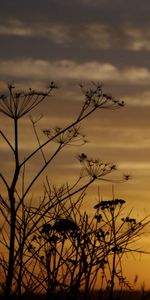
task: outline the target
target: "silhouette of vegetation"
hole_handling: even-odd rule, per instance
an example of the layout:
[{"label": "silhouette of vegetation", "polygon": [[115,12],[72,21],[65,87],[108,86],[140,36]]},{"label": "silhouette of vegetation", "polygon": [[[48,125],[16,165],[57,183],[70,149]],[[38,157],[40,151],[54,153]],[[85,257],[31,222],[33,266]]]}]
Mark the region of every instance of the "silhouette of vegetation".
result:
[{"label": "silhouette of vegetation", "polygon": [[69,197],[66,202],[58,203],[46,217],[47,221],[43,223],[33,236],[30,239],[28,252],[30,252],[30,257],[27,262],[34,267],[29,275],[32,277],[34,272],[34,284],[32,288],[33,295],[40,287],[40,292],[46,293],[50,297],[55,298],[60,295],[66,299],[77,298],[82,296],[82,299],[89,299],[96,285],[98,290],[98,299],[102,299],[102,296],[107,296],[107,299],[113,299],[114,289],[117,283],[120,288],[120,296],[124,288],[132,289],[127,279],[123,274],[122,263],[122,259],[124,255],[133,251],[138,251],[136,248],[136,241],[142,234],[144,228],[148,222],[146,218],[139,222],[135,218],[131,218],[131,212],[123,218],[125,201],[122,199],[114,199],[100,202],[94,206],[93,214],[90,218],[86,212],[81,213],[82,198],[76,201]]},{"label": "silhouette of vegetation", "polygon": [[[124,102],[116,100],[103,92],[101,85],[93,83],[90,87],[80,86],[83,94],[83,103],[75,120],[64,128],[57,127],[43,130],[44,142],[40,141],[36,127],[36,123],[30,115],[30,119],[38,145],[30,154],[26,153],[25,158],[21,159],[20,138],[19,132],[20,128],[20,120],[41,104],[57,87],[52,81],[47,91],[41,92],[30,89],[24,92],[16,90],[14,86],[8,84],[8,91],[0,96],[0,112],[7,118],[12,119],[13,137],[9,138],[1,129],[0,133],[14,159],[14,168],[10,171],[12,176],[10,182],[2,172],[0,173],[1,185],[0,203],[1,219],[1,237],[0,241],[1,247],[0,255],[1,289],[4,294],[5,299],[18,299],[31,297],[35,294],[44,294],[47,299],[75,299],[79,298],[88,299],[97,284],[99,289],[98,299],[102,299],[105,291],[107,295],[107,299],[112,300],[114,296],[114,288],[117,280],[121,289],[129,284],[123,274],[122,265],[122,258],[126,252],[138,251],[134,245],[148,222],[147,217],[139,222],[132,218],[129,214],[123,218],[122,214],[125,201],[121,199],[115,199],[98,202],[93,209],[93,216],[89,217],[87,213],[82,213],[81,209],[86,192],[91,184],[97,180],[113,181],[108,175],[117,170],[115,164],[89,158],[85,153],[78,154],[78,159],[81,166],[81,172],[75,182],[71,184],[65,184],[59,187],[50,184],[47,176],[45,180],[44,189],[39,204],[35,205],[29,197],[33,186],[58,154],[62,151],[65,146],[74,144],[83,145],[86,141],[85,137],[80,130],[80,124],[98,109],[117,109],[124,106]],[[29,178],[29,182],[25,180],[26,165],[31,163],[38,153],[41,153],[41,163],[36,174]],[[49,155],[43,150],[54,142],[56,147]],[[119,182],[127,181],[130,177],[126,175]]]}]

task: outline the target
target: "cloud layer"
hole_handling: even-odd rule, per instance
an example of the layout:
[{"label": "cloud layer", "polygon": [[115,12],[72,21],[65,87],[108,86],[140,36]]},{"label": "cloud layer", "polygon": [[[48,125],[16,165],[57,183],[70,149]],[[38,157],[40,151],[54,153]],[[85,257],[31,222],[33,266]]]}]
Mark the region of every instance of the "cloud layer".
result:
[{"label": "cloud layer", "polygon": [[59,79],[82,80],[91,80],[108,81],[117,82],[118,84],[126,82],[126,83],[131,84],[144,85],[149,84],[150,80],[150,71],[148,68],[130,67],[126,67],[122,69],[117,68],[115,65],[107,63],[102,63],[95,61],[88,62],[84,63],[78,63],[74,61],[68,60],[53,61],[41,60],[26,59],[22,60],[16,60],[0,61],[1,77],[20,78],[25,78],[46,80],[48,78],[55,78]]},{"label": "cloud layer", "polygon": [[150,51],[150,30],[148,27],[145,31],[145,28],[136,25],[128,22],[120,25],[119,27],[115,25],[100,22],[96,23],[80,23],[75,25],[73,24],[68,25],[60,22],[56,23],[47,22],[43,23],[38,22],[32,23],[24,23],[19,19],[6,19],[5,22],[0,24],[0,36],[12,36],[36,38],[36,37],[41,38],[48,39],[52,43],[60,45],[64,45],[67,47],[74,45],[79,45],[79,47],[87,48],[100,49],[115,49],[137,51],[143,51],[141,50]]}]

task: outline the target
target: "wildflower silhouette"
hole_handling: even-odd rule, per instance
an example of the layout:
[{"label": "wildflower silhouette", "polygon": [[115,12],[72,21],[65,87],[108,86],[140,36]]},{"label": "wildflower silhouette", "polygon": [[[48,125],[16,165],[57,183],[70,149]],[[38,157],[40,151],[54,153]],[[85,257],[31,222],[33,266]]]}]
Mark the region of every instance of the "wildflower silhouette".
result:
[{"label": "wildflower silhouette", "polygon": [[[126,253],[128,254],[138,251],[136,240],[143,234],[143,229],[149,221],[145,218],[142,222],[139,222],[128,214],[123,211],[126,203],[125,199],[119,199],[105,200],[101,201],[94,206],[93,215],[89,217],[87,213],[82,214],[80,210],[82,206],[82,198],[76,200],[71,197],[68,202],[58,203],[47,216],[51,225],[48,230],[39,231],[39,236],[37,241],[33,243],[30,252],[30,263],[34,260],[34,267],[37,260],[41,266],[43,274],[41,280],[46,283],[42,290],[48,295],[54,298],[61,294],[66,300],[72,296],[76,298],[89,299],[92,292],[96,284],[102,295],[107,294],[107,299],[113,299],[114,289],[118,281],[120,288],[120,295],[123,288],[127,288],[131,289],[131,286],[123,272],[122,260]],[[39,279],[38,267],[34,272],[34,278]],[[46,228],[47,223],[43,223],[42,228]],[[33,288],[35,292],[39,284]],[[36,250],[33,248],[36,244]],[[122,214],[125,215],[123,219]]]},{"label": "wildflower silhouette", "polygon": [[[104,228],[100,228],[99,239],[104,242],[98,244],[98,228],[93,230],[87,215],[81,215],[80,207],[89,186],[97,180],[113,181],[106,176],[116,170],[115,164],[88,158],[84,153],[78,156],[81,166],[81,172],[75,182],[71,184],[64,184],[59,187],[54,186],[46,176],[43,186],[44,191],[41,191],[40,201],[33,205],[31,197],[33,185],[38,184],[38,180],[43,178],[43,173],[65,147],[71,145],[81,145],[86,143],[86,136],[81,133],[80,126],[83,121],[96,111],[100,109],[118,109],[124,106],[124,101],[117,100],[103,92],[102,85],[93,83],[87,87],[83,85],[80,86],[83,96],[83,101],[76,118],[65,127],[42,128],[44,141],[39,138],[37,123],[30,115],[30,120],[33,127],[33,133],[38,144],[36,148],[29,153],[23,153],[20,144],[21,131],[20,124],[20,119],[26,117],[46,99],[51,96],[53,91],[57,88],[53,80],[45,91],[40,91],[30,88],[26,91],[19,90],[13,85],[9,84],[5,93],[0,94],[0,113],[12,122],[12,136],[8,138],[7,134],[1,129],[0,134],[8,149],[12,165],[9,172],[9,181],[5,174],[5,170],[0,173],[1,184],[0,205],[2,227],[0,243],[1,247],[0,265],[2,277],[1,288],[4,293],[5,300],[17,297],[21,299],[22,295],[28,296],[29,292],[46,292],[48,296],[54,295],[58,292],[70,293],[80,289],[81,285],[85,284],[85,292],[89,291],[93,285],[91,276],[96,276],[100,265],[104,266],[111,248],[116,247],[113,243],[106,245],[106,236]],[[127,226],[127,231],[118,246],[123,247],[126,242],[126,233],[131,237],[141,230],[139,224],[127,219],[121,222]],[[103,219],[99,212],[100,208],[104,213],[106,207],[121,207],[120,203],[113,202],[113,205],[108,204],[98,208],[95,219],[96,224],[100,226]],[[42,154],[36,170],[32,171],[30,178],[26,178],[26,165],[30,167],[37,154]],[[128,179],[127,175],[123,180],[117,182],[122,182]],[[56,147],[50,147],[54,141]],[[43,151],[49,147],[51,151]],[[146,225],[142,223],[141,227]],[[63,282],[61,274],[63,274]]]},{"label": "wildflower silhouette", "polygon": [[53,229],[54,229],[59,232],[64,231],[75,231],[79,229],[77,224],[71,220],[62,218],[57,221],[55,223],[53,227]]},{"label": "wildflower silhouette", "polygon": [[42,102],[43,102],[46,97],[50,95],[51,91],[57,87],[55,85],[52,81],[47,91],[46,92],[42,92],[36,91],[30,88],[27,92],[20,91],[16,91],[15,86],[13,86],[9,84],[8,87],[8,94],[4,94],[0,95],[0,112],[13,119],[18,119],[22,117],[28,113]]}]

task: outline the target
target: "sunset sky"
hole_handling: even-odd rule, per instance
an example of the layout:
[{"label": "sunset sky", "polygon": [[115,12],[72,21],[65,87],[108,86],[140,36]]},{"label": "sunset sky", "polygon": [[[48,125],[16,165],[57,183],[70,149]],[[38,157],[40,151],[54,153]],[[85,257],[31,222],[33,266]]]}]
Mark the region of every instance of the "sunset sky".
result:
[{"label": "sunset sky", "polygon": [[[48,127],[67,125],[77,114],[83,97],[79,88],[81,82],[88,83],[92,81],[103,83],[103,90],[117,98],[125,101],[125,107],[115,111],[101,110],[84,122],[82,130],[87,136],[89,143],[82,148],[68,148],[62,156],[58,158],[57,165],[60,171],[54,179],[56,183],[73,179],[77,171],[78,162],[75,156],[81,152],[86,152],[89,156],[116,163],[120,174],[126,173],[131,175],[131,179],[127,183],[115,185],[115,196],[127,200],[128,209],[134,208],[135,216],[140,217],[150,213],[150,72],[150,0],[131,0],[43,0],[21,0],[1,0],[0,7],[0,86],[3,91],[9,81],[19,87],[26,87],[41,88],[46,87],[49,82],[53,80],[60,88],[53,93],[52,98],[40,106],[40,111],[35,112],[36,116],[40,114],[44,115],[38,130]],[[21,147],[23,154],[31,151],[35,147],[28,118],[22,121],[21,126],[27,130],[23,133]],[[145,280],[147,287],[150,282],[150,272],[144,273],[144,268],[150,263],[150,256],[143,259],[142,263],[137,260],[134,264],[134,273],[143,273],[140,277],[141,282]],[[3,161],[1,165],[9,177],[12,164],[6,145],[0,141]],[[112,197],[112,189],[111,184],[100,184],[101,192],[104,199]],[[6,118],[1,117],[1,127],[11,135],[11,125]],[[37,162],[33,162],[31,173]],[[56,169],[52,166],[54,175]],[[89,211],[91,207],[87,204]]]}]

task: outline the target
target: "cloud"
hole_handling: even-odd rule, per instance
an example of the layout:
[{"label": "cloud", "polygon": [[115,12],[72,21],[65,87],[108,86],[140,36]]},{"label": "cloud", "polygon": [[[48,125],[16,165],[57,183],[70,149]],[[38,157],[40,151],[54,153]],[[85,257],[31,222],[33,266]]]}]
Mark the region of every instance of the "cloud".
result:
[{"label": "cloud", "polygon": [[124,29],[125,33],[128,38],[128,49],[135,51],[140,51],[144,50],[149,51],[150,49],[150,30],[149,26],[147,27],[141,27],[130,24],[128,24]]},{"label": "cloud", "polygon": [[150,5],[149,1],[133,0],[113,0],[113,2],[109,0],[74,0],[70,1],[66,0],[58,0],[44,1],[42,6],[40,0],[36,0],[36,3],[32,0],[30,2],[26,1],[13,0],[13,3],[7,0],[1,2],[1,19],[6,19],[9,15],[15,18],[19,18],[26,21],[33,20],[42,20],[43,23],[48,20],[52,20],[75,24],[76,24],[82,20],[93,22],[106,21],[112,24],[120,24],[125,21],[131,21],[142,24],[146,22],[149,23],[149,17]]},{"label": "cloud", "polygon": [[8,22],[4,24],[0,24],[0,35],[8,35],[25,36],[31,36],[33,32],[31,27],[30,26],[26,26],[19,20],[12,19],[8,20]]},{"label": "cloud", "polygon": [[149,26],[145,28],[146,27],[142,26],[132,23],[124,22],[118,26],[118,25],[106,23],[94,23],[86,25],[84,29],[82,29],[82,33],[85,38],[85,41],[89,47],[92,47],[96,49],[115,49],[124,50],[137,51],[141,51],[145,50],[148,51],[150,50],[150,30]]},{"label": "cloud", "polygon": [[140,170],[144,170],[145,172],[145,174],[147,170],[149,175],[150,165],[150,163],[148,162],[137,161],[133,162],[133,161],[131,162],[120,162],[119,166],[121,170],[122,169],[126,169],[131,170],[129,169]]},{"label": "cloud", "polygon": [[126,22],[119,25],[112,24],[104,22],[78,22],[75,24],[69,24],[61,22],[48,22],[50,21],[28,23],[24,22],[19,19],[9,19],[4,22],[0,24],[0,35],[11,36],[34,38],[44,38],[52,43],[62,45],[66,47],[74,46],[78,46],[80,48],[105,49],[114,49],[135,51],[150,50],[150,30],[148,26],[148,28],[140,27],[134,24]]},{"label": "cloud", "polygon": [[69,39],[69,35],[67,32],[67,26],[60,24],[50,24],[52,23],[46,24],[37,24],[39,23],[34,24],[34,23],[29,25],[17,19],[10,19],[4,24],[0,24],[0,35],[18,36],[23,37],[37,37],[46,38],[51,40],[55,43],[57,44],[65,43]]},{"label": "cloud", "polygon": [[0,62],[1,78],[4,79],[4,77],[10,80],[18,78],[18,80],[23,79],[46,80],[50,79],[57,80],[77,80],[78,82],[84,80],[94,80],[102,82],[111,82],[119,84],[131,84],[145,86],[149,84],[150,78],[150,70],[147,68],[137,67],[133,66],[133,67],[118,68],[114,65],[109,63],[101,63],[97,61],[94,61],[82,63],[78,63],[72,60],[62,60],[54,61],[42,60],[24,59],[22,60],[1,60]]},{"label": "cloud", "polygon": [[[92,141],[92,143],[89,143],[88,147],[95,148],[95,150],[98,144],[97,137],[97,132],[99,132],[100,139],[100,143],[102,148],[110,149],[127,150],[136,150],[134,151],[141,150],[146,150],[150,149],[150,129],[145,127],[146,128],[137,127],[140,125],[138,124],[133,125],[135,126],[129,125],[127,128],[126,125],[123,120],[122,125],[121,124],[121,118],[119,115],[120,112],[118,110],[118,117],[120,125],[116,126],[116,123],[115,125],[112,118],[110,122],[107,126],[102,121],[99,127],[99,124],[96,126],[93,125],[90,131],[90,128],[88,132],[88,136]],[[128,120],[128,116],[126,116],[127,122]],[[98,124],[98,119],[97,122]]]},{"label": "cloud", "polygon": [[79,64],[73,61],[69,60],[63,60],[52,62],[44,60],[38,60],[27,59],[23,60],[16,60],[0,61],[1,76],[8,76],[12,78],[23,78],[28,77],[26,78],[45,79],[49,78],[64,79],[74,79],[78,80],[83,79],[91,80],[106,79],[117,79],[119,75],[119,72],[116,67],[110,64],[104,63],[106,64],[102,64],[95,62],[90,62]]},{"label": "cloud", "polygon": [[90,48],[103,49],[110,49],[111,47],[111,43],[110,34],[106,25],[104,24],[94,24],[94,23],[89,25],[85,24],[83,28],[81,25],[80,37],[78,38],[83,39],[84,37],[85,44],[82,45],[84,46],[85,45]]},{"label": "cloud", "polygon": [[[5,24],[0,24],[0,35],[18,36],[27,37],[38,37],[47,39],[54,43],[67,45],[76,44],[80,45],[80,47],[92,47],[106,49],[111,47],[111,37],[109,32],[105,24],[91,24],[91,25],[80,23],[75,26],[71,24],[53,23],[48,22],[42,23],[32,23],[28,24],[24,23],[20,20],[16,19],[11,19],[4,23]],[[84,38],[84,43],[82,42]]]},{"label": "cloud", "polygon": [[138,106],[142,106],[149,107],[150,105],[150,91],[146,91],[144,92],[139,94],[139,93],[131,96],[127,96],[125,97],[126,101],[127,104],[129,105],[136,106],[134,107]]}]

